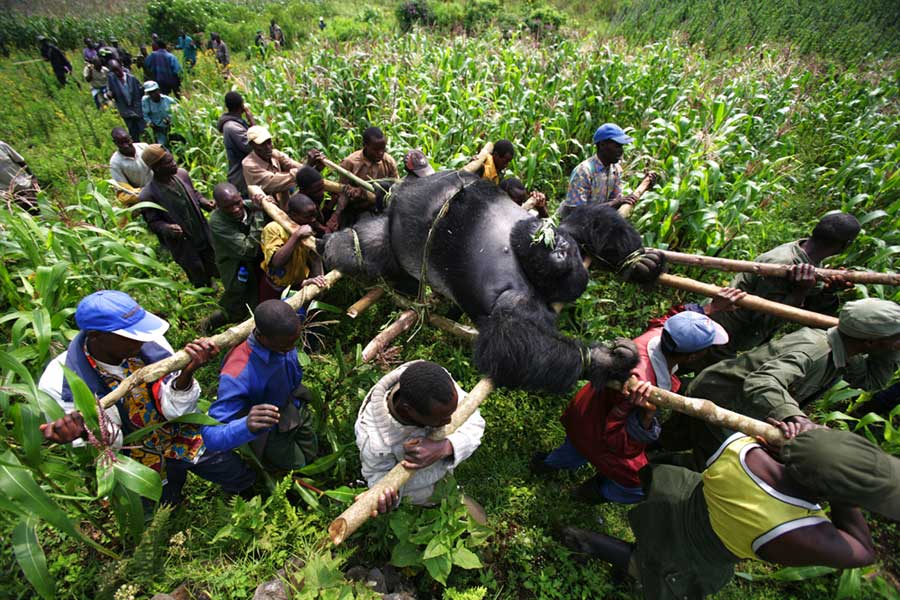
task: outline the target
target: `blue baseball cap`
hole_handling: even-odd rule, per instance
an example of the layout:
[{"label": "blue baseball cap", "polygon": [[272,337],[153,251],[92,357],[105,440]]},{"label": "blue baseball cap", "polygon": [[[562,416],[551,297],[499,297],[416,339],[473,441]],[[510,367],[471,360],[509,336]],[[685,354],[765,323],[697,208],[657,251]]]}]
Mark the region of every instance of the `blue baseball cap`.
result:
[{"label": "blue baseball cap", "polygon": [[706,314],[690,311],[685,311],[677,314],[665,321],[663,329],[668,332],[675,344],[675,352],[688,353],[700,351],[714,345],[725,345],[729,340],[728,334],[722,326],[711,319]]},{"label": "blue baseball cap", "polygon": [[593,137],[593,142],[596,144],[607,139],[611,139],[620,144],[628,144],[633,142],[633,138],[625,134],[622,128],[615,124],[611,123],[605,123],[596,130]]},{"label": "blue baseball cap", "polygon": [[75,320],[80,330],[108,332],[138,341],[147,342],[162,338],[170,325],[164,320],[142,308],[131,296],[121,291],[101,290],[87,296],[80,301],[75,311]]}]

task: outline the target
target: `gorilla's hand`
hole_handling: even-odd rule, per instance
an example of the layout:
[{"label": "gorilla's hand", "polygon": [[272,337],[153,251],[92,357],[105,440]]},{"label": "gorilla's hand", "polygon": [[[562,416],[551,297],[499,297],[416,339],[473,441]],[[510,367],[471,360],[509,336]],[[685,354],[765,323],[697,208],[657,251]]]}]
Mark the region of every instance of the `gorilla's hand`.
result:
[{"label": "gorilla's hand", "polygon": [[639,363],[639,355],[637,346],[630,340],[623,338],[617,338],[613,343],[595,346],[590,349],[591,362],[586,372],[588,378],[595,388],[602,389],[607,381],[614,380],[626,381],[631,371]]},{"label": "gorilla's hand", "polygon": [[665,255],[656,250],[644,250],[642,254],[637,257],[632,261],[628,261],[621,269],[620,274],[625,280],[633,283],[644,284],[653,283],[667,268],[667,261]]}]

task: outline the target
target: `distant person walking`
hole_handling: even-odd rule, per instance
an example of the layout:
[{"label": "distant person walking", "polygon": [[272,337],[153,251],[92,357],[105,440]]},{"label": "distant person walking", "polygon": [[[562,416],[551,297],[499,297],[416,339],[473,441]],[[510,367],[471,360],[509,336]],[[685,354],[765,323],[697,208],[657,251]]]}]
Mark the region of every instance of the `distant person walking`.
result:
[{"label": "distant person walking", "polygon": [[142,100],[142,108],[146,122],[152,129],[157,143],[167,148],[172,118],[172,107],[177,105],[177,101],[171,97],[162,93],[156,81],[145,81],[144,86],[145,95]]},{"label": "distant person walking", "polygon": [[112,59],[109,63],[109,72],[107,82],[107,95],[115,101],[116,107],[127,128],[132,140],[139,141],[145,129],[145,124],[142,106],[143,88],[135,77],[124,69],[118,61]]},{"label": "distant person walking", "polygon": [[193,39],[186,32],[182,32],[177,41],[176,48],[182,50],[182,54],[184,65],[188,70],[192,69],[196,65],[197,53],[197,46]]},{"label": "distant person walking", "polygon": [[55,76],[58,81],[60,86],[65,86],[67,82],[67,76],[72,73],[73,69],[71,64],[66,56],[57,46],[52,44],[46,37],[42,36],[38,38],[40,43],[40,50],[42,58],[50,63]]},{"label": "distant person walking", "polygon": [[164,42],[157,40],[152,43],[153,52],[144,60],[145,68],[151,79],[157,82],[163,94],[174,94],[177,98],[180,94],[181,76],[182,68],[176,57],[167,50]]}]

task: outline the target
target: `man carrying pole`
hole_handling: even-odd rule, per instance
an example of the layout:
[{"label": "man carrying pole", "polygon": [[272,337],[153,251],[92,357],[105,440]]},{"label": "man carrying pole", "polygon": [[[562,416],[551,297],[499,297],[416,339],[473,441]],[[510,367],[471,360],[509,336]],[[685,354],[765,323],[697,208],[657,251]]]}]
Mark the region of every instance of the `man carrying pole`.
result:
[{"label": "man carrying pole", "polygon": [[[703,371],[687,389],[690,396],[710,399],[725,408],[761,420],[770,418],[796,426],[802,431],[817,427],[804,412],[805,407],[843,378],[852,386],[868,390],[880,390],[888,384],[900,363],[900,305],[886,300],[865,299],[847,303],[840,312],[838,325],[827,330],[804,328],[732,359],[721,362]],[[696,458],[702,461],[709,457],[730,433],[727,429],[692,419],[688,427],[681,426],[682,433],[690,433]],[[680,443],[663,435],[663,445],[668,449],[679,449]],[[664,425],[670,432],[679,427],[671,420]]]},{"label": "man carrying pole", "polygon": [[[753,295],[791,306],[802,307],[810,311],[833,314],[838,306],[835,293],[847,287],[839,276],[823,283],[816,281],[814,269],[829,257],[844,252],[860,232],[860,225],[857,219],[851,215],[843,213],[832,213],[823,217],[813,230],[810,237],[783,244],[757,257],[755,262],[793,265],[791,275],[786,278],[763,277],[752,273],[741,273],[734,277],[729,285]],[[729,333],[729,343],[712,351],[695,368],[699,370],[717,362],[735,357],[737,353],[749,350],[769,341],[782,326],[784,321],[772,315],[747,309],[739,309],[733,312],[716,314],[713,318]]]}]

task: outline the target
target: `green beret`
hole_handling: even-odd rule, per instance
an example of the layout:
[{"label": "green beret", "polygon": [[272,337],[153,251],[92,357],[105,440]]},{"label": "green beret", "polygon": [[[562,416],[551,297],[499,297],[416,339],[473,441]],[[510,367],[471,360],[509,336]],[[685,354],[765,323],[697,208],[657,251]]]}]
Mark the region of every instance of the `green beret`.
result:
[{"label": "green beret", "polygon": [[781,455],[788,475],[812,493],[831,502],[864,508],[895,520],[900,520],[900,459],[889,455],[863,437],[846,431],[821,428],[806,431],[787,441],[782,448]]},{"label": "green beret", "polygon": [[900,305],[891,301],[876,299],[864,299],[846,303],[840,312],[838,329],[840,333],[855,339],[868,340],[889,337],[900,333]]}]

